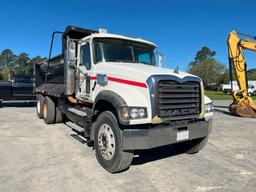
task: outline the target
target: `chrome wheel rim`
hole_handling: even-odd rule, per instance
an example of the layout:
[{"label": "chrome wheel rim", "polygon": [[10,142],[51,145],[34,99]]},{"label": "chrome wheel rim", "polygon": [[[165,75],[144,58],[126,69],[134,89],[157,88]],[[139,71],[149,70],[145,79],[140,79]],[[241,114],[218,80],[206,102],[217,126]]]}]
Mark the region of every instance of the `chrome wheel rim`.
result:
[{"label": "chrome wheel rim", "polygon": [[115,151],[115,138],[113,132],[111,128],[108,124],[102,124],[99,130],[98,137],[98,144],[101,155],[107,160],[109,160],[113,158]]}]

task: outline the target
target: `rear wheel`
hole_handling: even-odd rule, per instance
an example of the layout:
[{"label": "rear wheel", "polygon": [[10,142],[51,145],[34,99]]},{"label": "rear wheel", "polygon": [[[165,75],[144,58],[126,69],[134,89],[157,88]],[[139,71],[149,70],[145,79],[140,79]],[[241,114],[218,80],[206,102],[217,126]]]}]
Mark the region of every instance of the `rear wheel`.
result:
[{"label": "rear wheel", "polygon": [[111,173],[121,172],[122,171],[127,169],[130,165],[132,161],[133,157],[133,151],[129,150],[130,151],[123,151],[122,148],[122,133],[120,129],[116,118],[112,112],[108,111],[104,112],[102,112],[97,119],[95,123],[95,128],[94,141],[95,145],[96,157],[101,166],[105,169]]},{"label": "rear wheel", "polygon": [[55,104],[50,97],[46,96],[44,100],[43,111],[43,117],[46,124],[51,124],[55,123],[55,114],[56,116],[55,108]]},{"label": "rear wheel", "polygon": [[38,94],[36,98],[36,109],[38,118],[42,119],[43,117],[43,111],[44,99],[43,95],[39,94]]}]

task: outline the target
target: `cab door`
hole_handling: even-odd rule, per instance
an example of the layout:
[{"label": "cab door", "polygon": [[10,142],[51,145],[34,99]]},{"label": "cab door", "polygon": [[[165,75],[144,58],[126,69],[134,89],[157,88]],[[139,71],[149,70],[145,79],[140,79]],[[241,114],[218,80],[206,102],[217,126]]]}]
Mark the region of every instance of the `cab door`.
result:
[{"label": "cab door", "polygon": [[85,42],[81,44],[80,47],[79,51],[80,51],[79,57],[77,65],[77,86],[76,97],[81,100],[84,101],[89,101],[91,96],[91,77],[92,73],[91,69],[92,61],[91,56],[91,52],[90,43],[89,42]]}]

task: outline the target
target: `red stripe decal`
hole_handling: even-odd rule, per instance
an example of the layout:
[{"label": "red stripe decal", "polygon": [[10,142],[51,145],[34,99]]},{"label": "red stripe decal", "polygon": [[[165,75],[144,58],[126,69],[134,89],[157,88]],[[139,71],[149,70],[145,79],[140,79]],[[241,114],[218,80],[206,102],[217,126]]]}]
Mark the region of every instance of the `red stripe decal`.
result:
[{"label": "red stripe decal", "polygon": [[[139,87],[146,88],[147,88],[147,85],[144,83],[133,81],[122,79],[117,78],[113,77],[108,77],[108,80],[114,82],[125,84]],[[96,80],[96,76],[91,76],[90,80],[91,79],[92,80]]]},{"label": "red stripe decal", "polygon": [[137,82],[123,79],[116,78],[112,77],[108,77],[108,80],[111,81],[120,83],[125,84],[136,86],[144,88],[147,88],[147,85],[144,83]]}]

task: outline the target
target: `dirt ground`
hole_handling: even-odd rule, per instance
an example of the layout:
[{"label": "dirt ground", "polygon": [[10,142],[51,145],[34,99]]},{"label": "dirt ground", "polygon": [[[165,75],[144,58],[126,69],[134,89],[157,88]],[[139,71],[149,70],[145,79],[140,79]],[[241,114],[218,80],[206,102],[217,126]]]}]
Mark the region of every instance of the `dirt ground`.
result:
[{"label": "dirt ground", "polygon": [[96,161],[94,149],[78,135],[64,124],[45,125],[43,121],[38,119],[35,112],[34,103],[12,102],[3,103],[0,111],[0,192],[35,192],[66,191],[68,192],[91,191],[170,191],[174,192],[193,191],[199,192],[204,191],[243,191],[247,192],[256,190],[256,119],[241,118],[232,116],[228,113],[227,106],[231,101],[215,101],[215,111],[213,127],[213,131],[210,136],[208,144],[200,153],[192,155],[178,153],[173,146],[168,146],[146,151],[138,151],[129,170],[118,174],[111,174],[105,171]]}]

